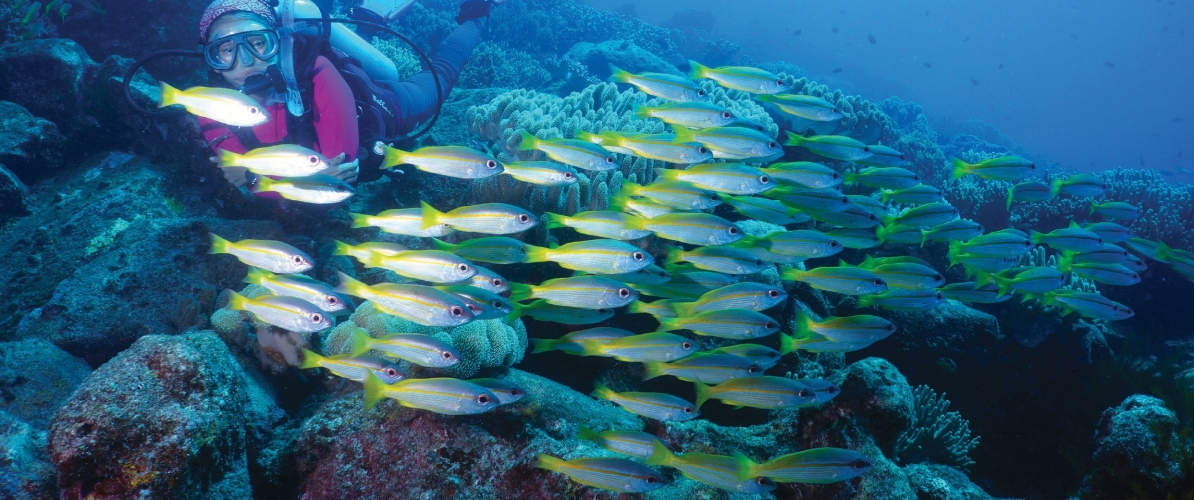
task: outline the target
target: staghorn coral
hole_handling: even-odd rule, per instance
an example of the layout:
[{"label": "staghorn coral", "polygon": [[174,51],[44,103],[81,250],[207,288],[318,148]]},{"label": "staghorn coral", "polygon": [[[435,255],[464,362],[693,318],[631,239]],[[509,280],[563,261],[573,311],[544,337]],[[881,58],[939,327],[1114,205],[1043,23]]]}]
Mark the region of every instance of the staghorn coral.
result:
[{"label": "staghorn coral", "polygon": [[935,462],[953,466],[965,470],[975,463],[968,454],[979,444],[979,436],[971,437],[968,421],[962,418],[958,412],[946,412],[950,403],[943,394],[939,395],[926,385],[921,385],[913,389],[914,403],[913,421],[910,427],[897,437],[894,449],[895,461],[903,463]]}]

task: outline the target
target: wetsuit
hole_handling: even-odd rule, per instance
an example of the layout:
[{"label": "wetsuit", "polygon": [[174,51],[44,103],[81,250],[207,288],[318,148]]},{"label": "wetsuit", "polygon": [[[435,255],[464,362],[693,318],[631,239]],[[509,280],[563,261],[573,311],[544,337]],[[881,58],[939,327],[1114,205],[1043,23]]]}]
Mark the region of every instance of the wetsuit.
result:
[{"label": "wetsuit", "polygon": [[[359,142],[356,108],[351,89],[330,61],[321,56],[316,59],[313,77],[313,124],[316,137],[312,148],[329,159],[344,152],[347,162],[357,158]],[[438,101],[431,71],[425,70],[401,82],[378,82],[386,85],[395,93],[400,132],[406,133],[433,115]],[[466,60],[480,40],[480,23],[474,19],[464,22],[441,43],[432,62],[434,73],[439,78],[445,97],[450,93]],[[253,133],[262,146],[284,142],[287,137],[286,104],[279,102],[264,107],[270,115],[270,121],[252,128]],[[224,150],[240,154],[247,152],[247,148],[227,126],[209,119],[199,118],[204,137],[213,151]]]}]

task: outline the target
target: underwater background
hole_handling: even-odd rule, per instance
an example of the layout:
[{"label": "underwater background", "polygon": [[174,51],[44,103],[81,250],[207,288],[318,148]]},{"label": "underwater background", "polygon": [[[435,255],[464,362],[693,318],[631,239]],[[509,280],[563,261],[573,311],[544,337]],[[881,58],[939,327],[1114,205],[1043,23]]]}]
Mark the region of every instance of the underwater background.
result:
[{"label": "underwater background", "polygon": [[[869,178],[866,164],[787,145],[780,156],[742,161],[780,178],[785,164],[816,162],[843,176],[856,217],[784,210],[770,222],[725,203],[704,209],[750,236],[735,247],[770,258],[763,267],[705,278],[781,289],[784,299],[761,309],[780,329],[750,342],[785,352],[765,374],[834,389],[828,398],[773,410],[704,401],[696,418],[662,421],[590,395],[599,383],[621,393],[656,393],[697,402],[695,384],[668,375],[644,380],[645,364],[551,348],[544,341],[598,326],[644,335],[670,323],[641,312],[660,300],[693,301],[721,287],[691,279],[685,289],[625,280],[640,302],[589,316],[563,310],[570,324],[532,310],[452,327],[426,326],[391,315],[355,296],[355,309],[319,332],[290,332],[234,307],[234,291],[252,299],[270,295],[268,287],[245,282],[249,267],[229,255],[211,254],[212,237],[282,241],[314,258],[308,276],[331,285],[413,282],[392,270],[361,265],[343,246],[385,241],[414,249],[446,248],[487,235],[461,231],[432,240],[357,226],[355,215],[430,205],[442,211],[499,202],[538,216],[538,225],[508,236],[542,248],[593,239],[547,221],[587,211],[621,211],[677,164],[617,151],[614,169],[580,172],[573,184],[547,187],[501,175],[468,181],[411,168],[360,184],[346,202],[324,207],[259,198],[222,181],[192,115],[146,116],[129,106],[121,83],[133,61],[159,49],[195,49],[196,22],[208,1],[4,0],[0,5],[0,288],[0,498],[631,498],[537,467],[538,454],[573,459],[620,456],[583,431],[644,431],[680,457],[743,455],[757,463],[809,449],[849,449],[865,458],[866,470],[844,479],[784,482],[758,494],[710,486],[711,476],[641,458],[666,484],[640,496],[651,498],[1112,498],[1194,499],[1194,335],[1187,312],[1194,302],[1194,190],[1190,183],[1192,95],[1176,89],[1190,78],[1189,2],[1147,2],[1149,28],[1168,41],[1103,55],[1081,46],[1064,49],[1085,58],[1080,75],[1106,94],[1042,109],[1029,97],[1037,81],[998,75],[1017,63],[944,44],[902,18],[852,14],[867,4],[780,5],[756,33],[722,3],[510,0],[497,7],[431,132],[406,148],[462,145],[505,162],[546,159],[524,148],[524,132],[542,139],[585,137],[583,133],[685,133],[681,128],[635,110],[668,102],[612,77],[612,69],[689,77],[695,65],[757,67],[788,83],[784,94],[814,96],[834,107],[840,118],[814,121],[711,77],[691,78],[713,103],[780,143],[833,135],[896,150],[930,204],[898,180]],[[475,415],[449,415],[366,399],[361,383],[310,366],[311,355],[355,357],[362,339],[419,333],[455,348],[460,362],[441,369],[390,359],[412,378],[500,379],[525,391],[521,400]],[[842,294],[814,283],[816,269],[862,270],[915,262],[941,274],[928,295],[896,303],[879,294]],[[456,26],[457,0],[419,0],[391,25],[430,53]],[[202,61],[179,58],[151,62],[131,80],[131,98],[144,107],[159,101],[159,79],[181,89],[208,84]],[[967,238],[925,234],[960,219],[1032,245],[997,257],[1007,269],[965,261]],[[1136,279],[1118,282],[1065,231],[1072,224],[1122,223],[1116,261]],[[847,347],[800,348],[801,341],[836,344],[829,329],[811,331],[809,323],[866,315],[896,325],[888,337]],[[942,37],[992,45],[1001,25],[961,28],[967,18],[945,2],[930,2],[898,15],[951,24]],[[662,231],[630,241],[675,278],[708,268],[675,262],[675,248],[699,252]],[[509,282],[536,285],[575,274],[554,262],[484,264]],[[783,255],[775,235],[812,229],[840,239],[831,255]],[[415,53],[400,42],[380,37],[373,42],[407,77],[423,68]],[[1115,40],[1111,34],[1083,30],[1080,18],[1051,32],[1056,43]],[[706,335],[691,324],[668,329],[704,351],[744,342]],[[983,175],[981,164],[1006,157],[1026,158],[1030,176]],[[1029,290],[1019,272],[1060,276],[1051,289]],[[916,32],[924,54],[898,48],[899,26]],[[923,226],[912,221],[925,206],[954,211]],[[1020,197],[1017,184],[1045,185],[1039,202]],[[506,296],[533,309],[526,292],[516,285]],[[1097,306],[1067,305],[1066,297],[1080,297]],[[340,17],[348,3],[323,6]],[[1133,122],[1145,108],[1150,122]]]}]

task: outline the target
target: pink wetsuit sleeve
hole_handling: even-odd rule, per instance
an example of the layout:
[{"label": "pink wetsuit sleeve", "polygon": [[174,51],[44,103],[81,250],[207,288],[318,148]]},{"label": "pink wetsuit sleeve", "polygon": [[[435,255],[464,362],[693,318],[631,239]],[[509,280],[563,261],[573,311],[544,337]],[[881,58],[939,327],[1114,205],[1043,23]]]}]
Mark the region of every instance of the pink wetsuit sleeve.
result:
[{"label": "pink wetsuit sleeve", "polygon": [[359,135],[356,108],[351,89],[335,67],[329,60],[321,56],[316,59],[313,85],[315,108],[314,125],[318,139],[317,150],[329,159],[341,153],[346,153],[346,162],[356,158],[359,144]]}]

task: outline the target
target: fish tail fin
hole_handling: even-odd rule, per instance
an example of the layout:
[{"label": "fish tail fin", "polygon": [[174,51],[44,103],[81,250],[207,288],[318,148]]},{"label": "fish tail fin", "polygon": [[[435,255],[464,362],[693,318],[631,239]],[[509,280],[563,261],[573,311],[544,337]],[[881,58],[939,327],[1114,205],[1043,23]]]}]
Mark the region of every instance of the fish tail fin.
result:
[{"label": "fish tail fin", "polygon": [[803,276],[803,272],[798,269],[792,268],[784,270],[781,276],[782,280],[795,281],[802,281]]},{"label": "fish tail fin", "polygon": [[695,386],[695,393],[696,397],[695,406],[698,409],[711,398],[710,390],[710,386],[698,380],[694,382]]},{"label": "fish tail fin", "polygon": [[1050,197],[1056,197],[1060,192],[1065,179],[1059,177],[1054,179],[1050,183]]},{"label": "fish tail fin", "polygon": [[957,158],[952,158],[953,169],[951,179],[957,179],[968,174],[969,172],[969,168],[971,165]]},{"label": "fish tail fin", "polygon": [[1076,253],[1072,251],[1062,251],[1062,255],[1058,261],[1057,266],[1058,271],[1064,273],[1071,272],[1074,258]]},{"label": "fish tail fin", "polygon": [[1162,262],[1167,263],[1171,260],[1172,256],[1171,248],[1167,245],[1161,241],[1157,241],[1157,244],[1154,250],[1154,255],[1156,255],[1156,260]]},{"label": "fish tail fin", "polygon": [[876,228],[875,233],[878,241],[881,246],[884,242],[889,230],[885,226],[881,225]]},{"label": "fish tail fin", "polygon": [[373,407],[383,398],[383,389],[385,384],[371,371],[368,371],[364,385],[364,407],[365,411],[369,411]]},{"label": "fish tail fin", "polygon": [[517,147],[517,150],[522,151],[526,151],[535,150],[539,140],[533,135],[524,130],[520,132],[521,140]]},{"label": "fish tail fin", "polygon": [[675,455],[660,441],[657,439],[653,440],[652,449],[652,453],[645,459],[644,463],[647,465],[653,465],[657,466],[670,464]]},{"label": "fish tail fin", "polygon": [[1014,191],[1014,186],[1008,189],[1006,204],[1006,210],[1010,212],[1010,208],[1012,204]]},{"label": "fish tail fin", "polygon": [[1046,235],[1034,230],[1030,230],[1029,238],[1032,243],[1040,245]]},{"label": "fish tail fin", "polygon": [[543,213],[542,220],[544,221],[546,229],[553,229],[565,227],[564,220],[566,216],[549,212]]},{"label": "fish tail fin", "polygon": [[378,168],[385,169],[390,168],[405,163],[405,159],[408,152],[382,144],[384,152],[383,159],[380,167]]},{"label": "fish tail fin", "polygon": [[709,73],[709,68],[693,60],[689,60],[689,62],[691,69],[689,74],[689,78],[693,80],[697,80],[701,79],[706,78]]},{"label": "fish tail fin", "polygon": [[232,248],[232,243],[229,241],[213,233],[209,233],[211,241],[211,247],[208,252],[210,254],[220,254],[229,253],[229,249]]},{"label": "fish tail fin", "polygon": [[589,441],[599,443],[601,440],[599,433],[588,428],[583,425],[579,425],[577,431],[577,439]]},{"label": "fish tail fin", "polygon": [[694,142],[698,142],[695,137],[696,131],[682,127],[677,127],[674,129],[675,137],[674,143]]},{"label": "fish tail fin", "polygon": [[683,330],[685,328],[680,318],[660,318],[656,318],[660,325],[658,328],[659,331],[670,331]]},{"label": "fish tail fin", "polygon": [[333,255],[340,256],[344,256],[351,255],[353,250],[355,247],[339,240],[335,240],[334,243]]},{"label": "fish tail fin", "polygon": [[654,361],[643,362],[645,372],[642,380],[646,381],[663,375],[665,374],[664,370],[663,363]]},{"label": "fish tail fin", "polygon": [[604,344],[589,340],[582,340],[578,342],[581,346],[580,356],[602,356],[604,353],[602,349]]},{"label": "fish tail fin", "polygon": [[993,275],[983,271],[977,271],[975,274],[975,284],[978,286],[982,286],[996,282]]},{"label": "fish tail fin", "polygon": [[574,138],[578,140],[595,143],[596,144],[601,144],[600,140],[604,139],[606,136],[603,134],[596,134],[592,133],[582,130],[576,130],[574,133]]},{"label": "fish tail fin", "polygon": [[534,294],[534,287],[531,285],[520,283],[515,283],[509,283],[510,291],[510,295],[509,300],[512,302],[520,301],[532,298]]},{"label": "fish tail fin", "polygon": [[364,298],[363,291],[367,289],[367,285],[342,272],[338,272],[340,283],[333,289],[338,293],[346,294]]},{"label": "fish tail fin", "polygon": [[1012,279],[996,275],[988,275],[996,284],[998,288],[998,295],[996,296],[1001,296],[1011,292],[1011,288],[1013,283]]},{"label": "fish tail fin", "polygon": [[326,358],[310,350],[303,348],[301,350],[304,356],[302,361],[299,366],[300,369],[307,369],[320,368],[322,360]]},{"label": "fish tail fin", "polygon": [[522,262],[523,263],[532,263],[545,262],[549,261],[548,254],[551,250],[551,249],[528,244],[524,245],[526,252],[526,256]]},{"label": "fish tail fin", "polygon": [[369,220],[372,216],[366,214],[350,213],[351,220],[352,220],[350,228],[358,228],[367,227],[371,226]]},{"label": "fish tail fin", "polygon": [[350,357],[357,357],[367,352],[372,348],[373,340],[364,329],[356,328],[351,336],[350,353]]},{"label": "fish tail fin", "polygon": [[444,214],[430,205],[425,201],[420,201],[421,205],[422,222],[421,229],[428,229],[440,223],[440,219]]},{"label": "fish tail fin", "polygon": [[636,119],[648,119],[652,117],[651,113],[652,109],[646,106],[636,104],[632,108],[632,117]]},{"label": "fish tail fin", "polygon": [[846,184],[856,184],[859,180],[859,174],[855,172],[845,172],[843,175],[843,182]]},{"label": "fish tail fin", "polygon": [[920,247],[923,247],[924,245],[928,240],[929,230],[923,229],[923,228],[919,230],[921,235],[920,242]]},{"label": "fish tail fin", "polygon": [[794,328],[793,335],[799,337],[805,337],[813,334],[812,327],[814,323],[811,317],[807,313],[800,309],[797,309],[794,324]]},{"label": "fish tail fin", "polygon": [[786,131],[787,137],[783,145],[790,146],[800,146],[804,142],[805,138],[791,131]]},{"label": "fish tail fin", "polygon": [[172,105],[177,103],[177,99],[181,91],[174,87],[163,81],[158,81],[161,95],[158,107],[160,108]]},{"label": "fish tail fin", "polygon": [[246,283],[259,284],[265,279],[272,276],[273,274],[266,270],[254,267],[250,267],[246,277],[241,281]]},{"label": "fish tail fin", "polygon": [[558,472],[564,468],[565,461],[559,458],[546,454],[540,453],[536,455],[536,460],[535,467],[544,469],[555,472]]},{"label": "fish tail fin", "polygon": [[609,400],[614,397],[617,393],[605,385],[599,382],[594,382],[594,391],[590,394],[598,399]]},{"label": "fish tail fin", "polygon": [[697,313],[694,309],[694,303],[690,302],[676,301],[669,301],[668,305],[673,312],[678,317],[689,317],[693,316]]},{"label": "fish tail fin", "polygon": [[880,217],[881,225],[886,227],[890,227],[895,226],[895,216],[889,215],[884,215]]},{"label": "fish tail fin", "polygon": [[251,190],[253,193],[257,193],[274,191],[273,187],[276,181],[267,176],[259,175],[258,174],[256,183]]},{"label": "fish tail fin", "polygon": [[799,343],[797,338],[793,336],[790,336],[781,332],[779,335],[779,344],[780,348],[779,351],[781,355],[785,355],[798,349]]},{"label": "fish tail fin", "polygon": [[947,256],[951,263],[951,267],[957,264],[957,256],[961,254],[963,249],[960,243],[955,241],[950,241]]},{"label": "fish tail fin", "polygon": [[739,481],[745,481],[759,476],[758,471],[757,473],[758,464],[752,461],[750,458],[739,452],[735,452],[734,457],[737,463],[737,473]]},{"label": "fish tail fin", "polygon": [[511,312],[506,315],[504,319],[505,319],[506,323],[511,323],[516,320],[523,316],[523,305],[517,302],[511,302],[512,306]]},{"label": "fish tail fin", "polygon": [[668,181],[674,181],[679,180],[679,175],[680,171],[675,169],[659,168],[655,168],[654,170],[658,178]]},{"label": "fish tail fin", "polygon": [[555,348],[555,339],[529,339],[532,347],[531,353],[540,353],[553,351]]},{"label": "fish tail fin", "polygon": [[223,167],[236,166],[238,162],[243,156],[225,149],[220,149],[217,154],[218,158],[218,167]]},{"label": "fish tail fin", "polygon": [[887,190],[885,189],[880,191],[880,197],[881,203],[886,204],[893,195],[894,191],[892,190]]},{"label": "fish tail fin", "polygon": [[862,295],[857,298],[858,307],[870,307],[874,304],[875,296],[874,294],[865,294],[867,295]]},{"label": "fish tail fin", "polygon": [[226,307],[231,310],[241,311],[246,310],[246,306],[249,299],[237,292],[233,291],[230,295],[229,301]]},{"label": "fish tail fin", "polygon": [[436,238],[432,238],[432,245],[435,250],[445,251],[451,253],[455,249],[457,245],[445,242]]},{"label": "fish tail fin", "polygon": [[1097,207],[1097,203],[1096,202],[1092,202],[1089,210],[1088,215],[1093,215],[1095,212]]},{"label": "fish tail fin", "polygon": [[664,263],[667,264],[676,264],[684,261],[685,260],[683,252],[680,248],[672,246],[673,247],[668,247]]},{"label": "fish tail fin", "polygon": [[609,78],[610,81],[620,83],[629,83],[633,75],[630,73],[611,64],[609,66],[611,74]]}]

